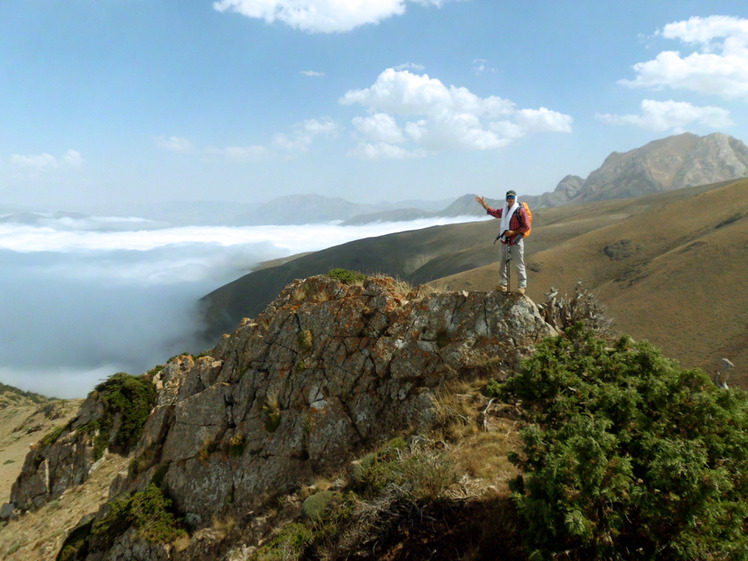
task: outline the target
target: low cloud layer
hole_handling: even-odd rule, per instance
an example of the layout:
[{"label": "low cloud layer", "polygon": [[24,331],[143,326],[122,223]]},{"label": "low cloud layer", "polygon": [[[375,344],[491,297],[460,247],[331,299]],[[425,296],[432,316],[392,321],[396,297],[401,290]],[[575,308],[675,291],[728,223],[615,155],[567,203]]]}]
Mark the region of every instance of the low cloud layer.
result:
[{"label": "low cloud layer", "polygon": [[197,300],[208,292],[247,273],[260,262],[307,251],[312,251],[366,237],[466,220],[458,218],[346,227],[335,225],[273,226],[232,228],[226,227],[142,228],[148,222],[132,218],[117,225],[132,224],[131,231],[110,231],[111,218],[67,217],[57,219],[51,218],[43,225],[0,223],[0,308],[4,311],[0,328],[0,381],[32,391],[60,397],[83,397],[97,382],[120,370],[137,375],[181,352],[200,352],[214,343],[200,340],[195,334],[200,329]]}]

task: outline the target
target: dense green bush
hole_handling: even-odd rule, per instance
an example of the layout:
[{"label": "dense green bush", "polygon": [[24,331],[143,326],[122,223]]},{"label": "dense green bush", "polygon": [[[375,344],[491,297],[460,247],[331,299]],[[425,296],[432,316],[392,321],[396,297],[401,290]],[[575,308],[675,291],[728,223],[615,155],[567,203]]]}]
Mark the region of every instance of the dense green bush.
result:
[{"label": "dense green bush", "polygon": [[349,285],[354,284],[361,283],[368,278],[365,274],[355,271],[348,270],[343,268],[336,268],[329,271],[327,275],[328,277]]},{"label": "dense green bush", "polygon": [[512,482],[515,501],[529,528],[524,532],[532,559],[549,559],[564,551],[564,559],[650,559],[667,560],[748,559],[748,400],[744,391],[719,389],[698,370],[683,370],[647,342],[635,343],[624,337],[612,346],[578,323],[562,336],[546,340],[523,366],[520,374],[503,384],[503,398],[522,401],[529,425],[522,431],[523,452],[511,458],[525,473]]},{"label": "dense green bush", "polygon": [[128,453],[137,443],[142,433],[143,427],[150,413],[156,394],[155,388],[146,376],[132,376],[122,372],[113,375],[103,382],[97,385],[95,389],[98,393],[105,406],[104,414],[98,419],[76,430],[86,432],[98,432],[94,444],[94,458],[99,459],[110,445],[111,432],[114,427],[114,418],[116,414],[121,414],[121,423],[112,447],[113,451],[124,454]]},{"label": "dense green bush", "polygon": [[172,510],[172,503],[155,484],[151,484],[143,491],[139,492],[128,498],[124,496],[111,502],[110,509],[104,518],[93,525],[92,534],[104,538],[104,541],[111,540],[125,532],[130,526],[134,526],[143,538],[154,543],[170,543],[184,533],[181,520],[175,516]]}]

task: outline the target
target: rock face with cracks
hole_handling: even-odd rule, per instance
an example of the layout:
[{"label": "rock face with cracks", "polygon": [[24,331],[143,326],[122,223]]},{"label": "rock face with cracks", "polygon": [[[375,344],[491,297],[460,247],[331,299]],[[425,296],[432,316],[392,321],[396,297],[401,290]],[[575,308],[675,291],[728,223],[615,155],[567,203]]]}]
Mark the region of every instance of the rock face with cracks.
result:
[{"label": "rock face with cracks", "polygon": [[[112,484],[112,496],[141,491],[156,479],[195,536],[216,518],[231,512],[244,512],[273,496],[312,482],[317,476],[331,473],[373,446],[403,432],[428,430],[435,422],[433,396],[450,379],[482,375],[502,363],[508,373],[542,339],[555,333],[530,299],[510,294],[470,292],[429,293],[424,290],[408,290],[391,278],[369,278],[360,286],[350,286],[323,276],[292,282],[268,308],[254,320],[245,319],[233,334],[224,336],[214,349],[197,358],[185,354],[171,360],[152,380],[157,390],[157,399],[136,449],[129,474]],[[136,534],[128,531],[117,539],[134,540]]]}]

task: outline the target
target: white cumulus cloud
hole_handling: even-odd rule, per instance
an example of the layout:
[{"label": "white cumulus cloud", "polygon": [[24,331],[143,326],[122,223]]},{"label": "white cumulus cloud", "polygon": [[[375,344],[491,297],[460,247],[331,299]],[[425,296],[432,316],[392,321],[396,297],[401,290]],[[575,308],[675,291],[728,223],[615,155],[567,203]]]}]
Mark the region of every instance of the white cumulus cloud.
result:
[{"label": "white cumulus cloud", "polygon": [[378,113],[368,117],[354,117],[353,124],[357,131],[371,139],[393,144],[399,144],[405,142],[406,138],[393,117],[385,113]]},{"label": "white cumulus cloud", "polygon": [[267,149],[260,145],[253,145],[249,146],[232,146],[220,148],[210,147],[205,150],[207,154],[223,156],[228,159],[238,161],[246,161],[258,158],[266,155]]},{"label": "white cumulus cloud", "polygon": [[331,138],[337,136],[338,130],[338,126],[330,118],[319,119],[308,119],[296,125],[294,132],[290,135],[282,133],[277,134],[273,140],[273,145],[278,148],[291,152],[302,152],[307,151],[316,138],[321,136]]},{"label": "white cumulus cloud", "polygon": [[477,58],[472,61],[472,68],[473,72],[477,77],[487,72],[495,72],[495,69],[491,67],[488,60],[483,58]]},{"label": "white cumulus cloud", "polygon": [[703,94],[716,95],[729,99],[742,98],[748,100],[748,19],[725,16],[711,16],[706,18],[695,17],[667,25],[656,34],[667,39],[680,41],[693,52],[685,55],[675,50],[662,51],[652,60],[635,64],[633,68],[636,74],[635,79],[619,81],[623,85],[634,88],[649,88],[659,90],[667,88],[688,90]]},{"label": "white cumulus cloud", "polygon": [[71,167],[80,168],[83,164],[84,160],[82,156],[79,151],[73,150],[68,150],[62,158],[62,161],[67,165]]},{"label": "white cumulus cloud", "polygon": [[361,146],[352,152],[358,156],[383,158],[389,153],[396,158],[453,149],[464,150],[486,150],[497,149],[522,136],[540,131],[571,132],[572,117],[546,108],[532,109],[518,109],[515,103],[497,96],[480,97],[463,87],[447,86],[440,81],[427,75],[389,68],[380,74],[374,84],[367,88],[347,91],[338,101],[343,105],[362,105],[370,116],[355,116],[353,123]]},{"label": "white cumulus cloud", "polygon": [[59,157],[46,153],[34,155],[26,155],[14,154],[10,156],[10,161],[16,168],[35,173],[42,172],[62,167],[75,168],[80,168],[83,164],[84,160],[80,152],[70,149],[66,153]]},{"label": "white cumulus cloud", "polygon": [[213,8],[220,12],[235,12],[250,18],[261,19],[269,23],[277,21],[303,31],[328,33],[345,32],[367,24],[376,24],[390,17],[405,14],[407,1],[423,5],[441,6],[445,0],[270,0],[221,0],[213,3]]},{"label": "white cumulus cloud", "polygon": [[616,125],[634,125],[643,128],[658,131],[666,131],[671,130],[678,132],[685,130],[689,125],[698,124],[717,129],[733,125],[728,112],[722,108],[710,106],[695,106],[687,102],[643,100],[641,104],[641,114],[618,115],[612,114],[598,114],[595,118],[606,123]]},{"label": "white cumulus cloud", "polygon": [[180,153],[188,153],[193,151],[194,147],[192,143],[187,139],[182,137],[161,135],[155,138],[155,142],[160,147],[172,151]]},{"label": "white cumulus cloud", "polygon": [[322,72],[311,70],[305,70],[300,72],[302,75],[310,77],[322,77],[326,76],[326,74]]}]

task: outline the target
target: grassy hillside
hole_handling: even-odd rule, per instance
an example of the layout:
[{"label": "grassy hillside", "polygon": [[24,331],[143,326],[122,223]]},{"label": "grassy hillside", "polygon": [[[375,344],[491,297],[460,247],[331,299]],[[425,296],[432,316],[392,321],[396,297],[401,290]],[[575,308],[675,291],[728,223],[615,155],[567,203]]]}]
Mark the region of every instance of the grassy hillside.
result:
[{"label": "grassy hillside", "polygon": [[[744,287],[748,272],[748,180],[728,184],[688,189],[637,199],[584,205],[589,219],[597,222],[596,227],[585,232],[579,223],[586,216],[570,214],[554,223],[542,222],[527,243],[527,262],[531,268],[528,295],[539,303],[545,300],[543,293],[553,286],[569,293],[580,279],[597,293],[620,329],[636,337],[649,339],[686,366],[694,366],[713,371],[719,358],[726,357],[736,364],[735,374],[745,387],[748,380],[748,298]],[[443,278],[433,284],[438,287],[489,289],[495,284],[496,266],[493,264]],[[574,208],[558,207],[557,214]],[[574,228],[576,235],[567,236]],[[556,240],[548,245],[548,238]]]}]

